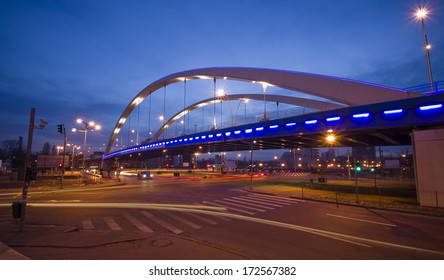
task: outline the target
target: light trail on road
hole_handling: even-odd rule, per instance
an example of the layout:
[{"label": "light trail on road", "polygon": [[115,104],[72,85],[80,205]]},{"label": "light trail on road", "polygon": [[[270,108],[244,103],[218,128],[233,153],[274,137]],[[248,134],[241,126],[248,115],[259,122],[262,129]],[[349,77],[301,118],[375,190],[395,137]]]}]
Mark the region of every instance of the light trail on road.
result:
[{"label": "light trail on road", "polygon": [[28,206],[37,208],[52,207],[77,208],[110,208],[133,209],[150,209],[197,213],[235,219],[284,228],[308,233],[364,247],[370,248],[374,245],[412,251],[422,253],[430,254],[442,257],[444,257],[444,252],[437,251],[381,241],[360,237],[323,230],[275,221],[225,212],[226,208],[201,205],[167,204],[130,203],[29,203]]}]

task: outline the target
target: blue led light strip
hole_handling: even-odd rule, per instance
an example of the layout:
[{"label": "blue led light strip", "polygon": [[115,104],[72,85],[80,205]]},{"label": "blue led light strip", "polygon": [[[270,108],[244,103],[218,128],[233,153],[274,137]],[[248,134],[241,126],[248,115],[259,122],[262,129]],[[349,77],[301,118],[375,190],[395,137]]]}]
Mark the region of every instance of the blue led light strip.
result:
[{"label": "blue led light strip", "polygon": [[354,118],[365,118],[369,117],[370,114],[368,113],[362,113],[358,114],[354,114],[353,117]]},{"label": "blue led light strip", "polygon": [[331,117],[327,118],[326,119],[327,122],[338,121],[342,118],[338,116],[335,117]]},{"label": "blue led light strip", "polygon": [[441,104],[434,104],[432,105],[422,106],[418,108],[422,111],[437,109],[442,108],[443,105]]},{"label": "blue led light strip", "polygon": [[304,124],[315,124],[319,121],[315,120],[309,120],[304,122],[306,123]]},{"label": "blue led light strip", "polygon": [[398,114],[403,112],[403,109],[395,109],[393,110],[387,110],[383,112],[383,113],[387,115],[390,114]]}]

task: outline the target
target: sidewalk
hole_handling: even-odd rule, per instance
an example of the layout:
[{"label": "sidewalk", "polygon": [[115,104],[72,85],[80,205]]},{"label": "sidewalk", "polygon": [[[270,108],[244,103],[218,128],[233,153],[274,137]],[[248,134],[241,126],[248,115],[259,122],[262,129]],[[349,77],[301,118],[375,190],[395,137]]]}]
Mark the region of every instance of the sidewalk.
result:
[{"label": "sidewalk", "polygon": [[33,225],[29,224],[24,232],[18,232],[18,225],[0,226],[0,233],[1,237],[10,247],[0,243],[0,260],[24,260],[28,259],[49,260],[117,260],[182,259],[186,260],[199,259],[247,259],[240,255],[205,243],[192,240],[182,236],[155,233],[103,231],[85,230],[73,228],[43,225]]}]

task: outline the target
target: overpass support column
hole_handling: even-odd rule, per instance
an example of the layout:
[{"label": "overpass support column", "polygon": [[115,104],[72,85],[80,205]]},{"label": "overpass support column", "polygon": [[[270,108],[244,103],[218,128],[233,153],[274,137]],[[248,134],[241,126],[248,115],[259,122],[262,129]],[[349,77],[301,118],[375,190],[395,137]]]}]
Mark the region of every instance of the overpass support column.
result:
[{"label": "overpass support column", "polygon": [[429,129],[431,130],[413,131],[411,134],[413,148],[414,158],[416,184],[418,201],[423,206],[444,207],[444,174],[443,170],[444,156],[444,129]]}]

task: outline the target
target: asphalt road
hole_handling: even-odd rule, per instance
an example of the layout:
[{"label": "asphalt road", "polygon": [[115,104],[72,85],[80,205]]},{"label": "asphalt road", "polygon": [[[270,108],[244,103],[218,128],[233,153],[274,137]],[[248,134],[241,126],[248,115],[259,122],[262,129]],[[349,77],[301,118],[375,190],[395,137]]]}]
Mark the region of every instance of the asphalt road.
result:
[{"label": "asphalt road", "polygon": [[0,194],[0,241],[31,259],[302,259],[309,260],[332,259],[444,259],[444,219],[441,218],[347,206],[267,195],[244,190],[249,181],[231,178],[211,178],[205,179],[183,178],[157,178],[153,180],[139,181],[132,178],[125,178],[126,184],[121,186],[68,188],[61,190],[31,190],[29,195],[27,217],[27,232],[18,233],[18,220],[10,221],[10,203],[20,197],[20,190],[3,190]]}]

